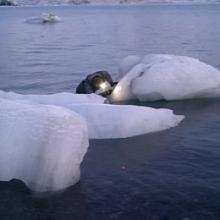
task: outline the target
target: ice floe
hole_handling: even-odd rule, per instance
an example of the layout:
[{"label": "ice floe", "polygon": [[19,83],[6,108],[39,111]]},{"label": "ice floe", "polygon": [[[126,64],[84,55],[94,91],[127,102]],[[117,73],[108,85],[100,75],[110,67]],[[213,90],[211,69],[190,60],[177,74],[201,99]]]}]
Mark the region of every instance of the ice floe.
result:
[{"label": "ice floe", "polygon": [[159,131],[167,129],[176,126],[183,120],[184,116],[180,115],[175,115],[172,110],[166,109],[156,109],[148,107],[135,106],[127,105],[93,104],[79,104],[75,105],[69,106],[70,109],[76,112],[85,118],[87,122],[89,134],[89,138],[94,139],[119,138],[125,138]]},{"label": "ice floe", "polygon": [[43,13],[41,16],[37,17],[31,17],[27,19],[26,18],[26,23],[33,24],[51,24],[56,23],[61,21],[61,18],[59,16],[48,13]]},{"label": "ice floe", "polygon": [[115,101],[123,101],[135,99],[142,101],[169,100],[175,100],[195,98],[220,97],[220,71],[217,69],[196,59],[184,56],[167,55],[159,54],[147,55],[142,58],[135,56],[129,56],[123,60],[120,66],[120,76],[123,76],[116,87],[112,94],[111,99]]},{"label": "ice floe", "polygon": [[29,188],[36,192],[55,191],[64,189],[78,182],[80,177],[80,165],[87,150],[88,146],[88,140],[87,127],[85,121],[80,115],[62,107],[33,104],[28,104],[4,99],[0,98],[0,158],[0,181],[8,181],[14,178],[23,180]]},{"label": "ice floe", "polygon": [[54,105],[64,107],[79,114],[85,118],[89,129],[89,138],[95,139],[118,138],[124,138],[163,130],[177,125],[183,118],[183,116],[178,116],[173,113],[172,110],[166,109],[157,109],[146,107],[122,105],[102,104],[106,100],[102,97],[94,94],[85,95],[66,93],[62,93],[47,95],[23,95],[10,92],[6,92],[0,91],[0,98],[5,98],[11,100],[18,100],[27,103]]}]

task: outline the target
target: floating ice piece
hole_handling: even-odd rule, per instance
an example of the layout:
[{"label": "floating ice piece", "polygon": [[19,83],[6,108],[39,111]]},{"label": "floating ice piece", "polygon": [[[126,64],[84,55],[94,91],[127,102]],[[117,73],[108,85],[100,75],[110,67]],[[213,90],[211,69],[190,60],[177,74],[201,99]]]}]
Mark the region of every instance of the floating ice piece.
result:
[{"label": "floating ice piece", "polygon": [[21,103],[0,98],[0,181],[8,181],[14,178],[19,179],[24,181],[28,187],[34,191],[40,192],[61,190],[74,184],[79,181],[80,175],[80,164],[87,150],[88,146],[87,127],[83,118],[78,114],[61,107]]},{"label": "floating ice piece", "polygon": [[174,115],[172,110],[166,109],[156,109],[148,107],[133,106],[125,105],[93,104],[80,104],[76,105],[69,106],[70,109],[80,114],[86,119],[88,127],[89,133],[89,138],[95,139],[118,138],[125,138],[163,130],[176,126],[183,120],[184,116],[178,115]]},{"label": "floating ice piece", "polygon": [[40,18],[41,18],[43,24],[44,23],[55,23],[61,21],[61,18],[59,16],[48,13],[43,13]]},{"label": "floating ice piece", "polygon": [[44,104],[51,105],[55,105],[64,107],[68,107],[70,105],[78,103],[104,103],[106,99],[98,95],[94,94],[82,94],[64,93],[60,93],[44,95],[25,95],[19,94],[12,92],[5,92],[0,90],[0,98],[3,98],[11,100],[17,100],[28,103],[32,102],[33,103]]},{"label": "floating ice piece", "polygon": [[[127,57],[122,61],[120,75],[125,75],[119,82],[112,94],[111,99],[114,101],[122,101],[136,99],[143,101],[168,100],[174,100],[196,98],[220,97],[220,71],[215,68],[196,59],[184,56],[166,55],[148,55],[141,59],[137,65],[138,57]],[[127,69],[129,71],[125,73]]]},{"label": "floating ice piece", "polygon": [[130,137],[147,133],[154,132],[166,129],[176,126],[183,118],[183,116],[178,116],[174,115],[172,111],[167,109],[156,109],[145,107],[132,106],[112,105],[102,104],[105,99],[100,96],[94,94],[86,95],[74,94],[66,93],[62,93],[50,95],[22,95],[10,92],[10,93],[0,91],[0,97],[15,100],[20,100],[25,103],[37,103],[51,105],[55,105],[65,107],[69,109],[78,113],[86,119],[89,131],[89,138],[99,139],[112,138],[123,138]]},{"label": "floating ice piece", "polygon": [[60,22],[61,20],[61,18],[59,16],[47,13],[43,13],[40,17],[31,17],[26,20],[27,23],[32,24],[43,24],[50,23],[48,24]]}]

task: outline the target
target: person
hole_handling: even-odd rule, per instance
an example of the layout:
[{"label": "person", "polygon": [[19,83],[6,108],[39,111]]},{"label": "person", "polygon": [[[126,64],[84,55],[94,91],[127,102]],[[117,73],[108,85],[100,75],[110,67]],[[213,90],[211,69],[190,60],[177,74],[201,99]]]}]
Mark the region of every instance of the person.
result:
[{"label": "person", "polygon": [[106,71],[97,71],[97,72],[90,74],[83,80],[80,83],[77,87],[76,89],[76,93],[79,94],[88,94],[95,93],[104,97],[105,97],[111,94],[117,82],[113,82],[112,78],[108,72]]}]

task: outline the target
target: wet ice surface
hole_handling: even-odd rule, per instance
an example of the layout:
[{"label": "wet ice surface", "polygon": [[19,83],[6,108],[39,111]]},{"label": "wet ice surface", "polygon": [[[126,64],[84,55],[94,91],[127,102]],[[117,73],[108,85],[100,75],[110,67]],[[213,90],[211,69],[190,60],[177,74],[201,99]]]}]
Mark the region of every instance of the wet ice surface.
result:
[{"label": "wet ice surface", "polygon": [[[171,102],[141,103],[147,106],[170,108],[177,114],[182,114],[186,116],[185,120],[176,128],[158,133],[125,139],[91,141],[89,150],[81,167],[81,183],[69,189],[64,193],[45,198],[34,197],[20,182],[0,183],[0,215],[1,219],[36,219],[166,219],[219,219],[220,180],[219,176],[220,166],[219,140],[220,120],[220,100],[194,100]],[[42,13],[42,9],[5,9],[0,11],[0,22],[1,30],[0,53],[0,71],[1,77],[0,88],[23,93],[39,93],[43,94],[64,91],[70,91],[86,74],[99,69],[106,69],[116,73],[118,60],[130,54],[166,53],[196,57],[205,62],[219,68],[220,47],[219,6],[155,6],[144,8],[106,8],[83,8],[77,9],[57,8],[52,10],[62,18],[63,22],[50,26],[31,25],[24,22],[27,17],[38,15]],[[75,30],[72,35],[69,30]]]}]

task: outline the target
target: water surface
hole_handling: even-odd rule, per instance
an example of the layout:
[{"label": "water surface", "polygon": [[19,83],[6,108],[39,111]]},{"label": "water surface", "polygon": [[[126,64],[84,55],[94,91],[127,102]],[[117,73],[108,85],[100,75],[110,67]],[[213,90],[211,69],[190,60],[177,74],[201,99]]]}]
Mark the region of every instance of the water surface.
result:
[{"label": "water surface", "polygon": [[[210,100],[192,100],[171,102],[137,103],[133,104],[167,108],[171,108],[178,114],[183,114],[187,117],[178,127],[162,132],[144,135],[132,138],[111,140],[90,140],[90,147],[81,168],[82,173],[80,183],[63,193],[44,198],[35,197],[20,181],[13,181],[9,183],[0,182],[0,219],[7,219],[132,219],[197,219],[220,219],[220,142],[219,138],[220,122],[220,100],[215,98]],[[67,91],[71,92],[80,80],[89,73],[102,69],[110,71],[115,78],[117,74],[118,61],[125,56],[132,54],[164,53],[191,56],[196,57],[220,69],[220,5],[162,6],[157,5],[142,7],[54,7],[0,8],[0,90],[11,91],[27,94],[33,93],[41,94]],[[52,12],[62,17],[62,22],[51,25],[30,24],[25,22],[28,17],[37,16],[44,12]]]}]

